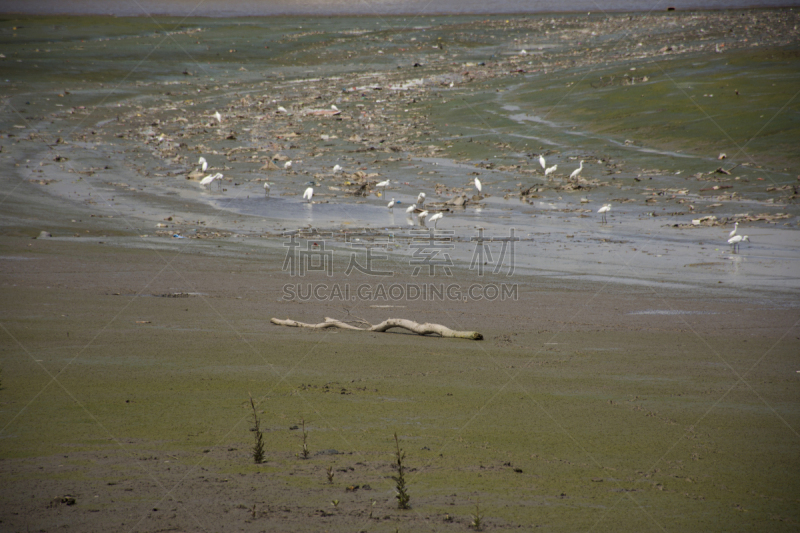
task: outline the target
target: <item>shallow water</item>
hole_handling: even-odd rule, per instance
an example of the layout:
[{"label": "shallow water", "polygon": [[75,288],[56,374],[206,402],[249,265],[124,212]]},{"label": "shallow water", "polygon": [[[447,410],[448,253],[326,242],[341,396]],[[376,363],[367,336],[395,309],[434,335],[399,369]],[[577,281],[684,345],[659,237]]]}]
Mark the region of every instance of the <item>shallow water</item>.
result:
[{"label": "shallow water", "polygon": [[[453,258],[471,261],[479,226],[489,237],[518,236],[513,268],[544,275],[676,287],[721,285],[775,290],[800,289],[798,211],[791,187],[797,182],[800,104],[791,98],[800,80],[796,34],[786,14],[744,12],[731,15],[554,15],[521,17],[512,23],[500,17],[293,19],[179,19],[39,18],[4,22],[6,111],[0,118],[6,160],[25,161],[19,180],[51,179],[45,191],[96,215],[121,217],[135,233],[194,236],[210,227],[245,236],[311,227],[339,232],[368,230],[397,237],[395,265],[408,262],[408,231],[422,226],[404,210],[424,190],[430,205],[463,193],[472,199],[477,175],[483,183],[483,198],[465,208],[450,208],[436,228],[454,232]],[[788,218],[739,225],[751,239],[734,255],[725,241],[732,226],[680,228],[707,214],[726,219],[745,214],[789,214]],[[359,198],[348,194],[345,179],[331,173],[334,164],[392,180],[391,189]],[[220,190],[183,179],[201,153],[228,179]],[[292,172],[259,170],[273,153],[293,159]],[[582,159],[586,181],[577,191],[559,190]],[[305,116],[302,109],[327,108],[332,104],[343,110],[338,119]],[[559,171],[545,178],[537,160],[541,153]],[[315,188],[314,204],[303,203],[299,195],[309,184]],[[597,208],[612,203],[608,224],[601,223]],[[217,109],[225,112],[223,125],[210,118]],[[271,181],[271,196],[265,199],[261,183]],[[392,212],[385,207],[391,197],[400,202]],[[523,200],[520,190],[541,188]],[[288,116],[275,110],[279,104],[292,110]],[[675,53],[659,50],[677,41]],[[649,40],[647,27],[659,28]],[[776,19],[787,25],[775,32]],[[55,153],[67,159],[53,164]],[[720,166],[731,174],[713,173]]]}]

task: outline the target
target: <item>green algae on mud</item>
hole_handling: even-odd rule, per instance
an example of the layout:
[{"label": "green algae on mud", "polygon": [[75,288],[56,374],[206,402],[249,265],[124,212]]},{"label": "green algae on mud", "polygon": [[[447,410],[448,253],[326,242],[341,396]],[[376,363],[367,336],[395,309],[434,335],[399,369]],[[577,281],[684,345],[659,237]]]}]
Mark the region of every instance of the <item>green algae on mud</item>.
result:
[{"label": "green algae on mud", "polygon": [[[785,436],[798,419],[791,360],[800,345],[764,330],[741,330],[741,312],[753,303],[720,300],[717,315],[697,315],[692,330],[680,316],[643,318],[632,328],[630,315],[611,315],[616,326],[597,328],[589,311],[578,324],[552,327],[541,315],[518,312],[509,320],[495,303],[459,307],[459,322],[480,323],[487,340],[479,343],[395,333],[296,330],[267,324],[271,315],[305,319],[334,310],[264,298],[259,290],[241,292],[237,287],[258,287],[264,273],[280,267],[279,258],[195,255],[171,260],[184,275],[155,280],[147,293],[157,295],[177,286],[206,286],[207,293],[181,299],[128,294],[131,272],[163,269],[140,250],[34,241],[38,260],[34,269],[11,268],[6,275],[29,288],[0,287],[5,301],[15,301],[15,316],[4,316],[4,329],[18,344],[7,344],[3,361],[3,455],[17,487],[32,489],[37,482],[59,487],[130,486],[154,470],[183,479],[174,495],[189,505],[208,477],[224,483],[217,491],[230,505],[294,508],[306,515],[339,500],[331,529],[352,528],[347,512],[365,519],[374,499],[378,516],[413,524],[418,518],[441,520],[445,513],[464,521],[478,497],[490,523],[499,529],[543,525],[576,530],[610,518],[618,529],[638,529],[654,522],[691,531],[718,525],[737,529],[779,516],[778,529],[796,519],[797,485],[791,474],[797,448]],[[407,453],[414,516],[393,512],[391,473],[392,435],[396,430]],[[252,465],[249,394],[256,398],[265,436],[266,463]],[[566,292],[543,285],[532,295],[546,305],[583,307],[586,293],[576,287]],[[24,464],[63,455],[64,473],[25,473]],[[425,317],[437,312],[421,302],[408,302],[406,308],[370,312]],[[305,418],[311,458],[302,460],[298,420]],[[27,241],[4,236],[6,254],[24,255]],[[759,308],[765,322],[787,322],[784,310]],[[672,295],[671,306],[691,308],[696,297]],[[79,261],[98,266],[88,276],[71,266]],[[747,380],[758,394],[739,381],[735,369],[750,369]],[[752,370],[752,361],[771,345],[770,355]],[[159,492],[136,492],[142,502],[161,497]],[[324,470],[335,466],[334,484],[326,484]],[[637,306],[623,296],[616,305]],[[103,514],[106,525],[116,523],[111,515]]]},{"label": "green algae on mud", "polygon": [[[449,142],[454,145],[462,137],[460,146],[447,151],[455,157],[464,156],[464,139],[480,141],[487,129],[494,132],[488,139],[491,143],[477,142],[468,146],[473,159],[494,159],[499,149],[521,155],[554,150],[579,140],[580,148],[564,155],[596,154],[600,157],[614,156],[640,168],[658,168],[665,172],[682,172],[685,176],[708,171],[709,160],[724,152],[730,158],[745,162],[752,175],[768,176],[759,170],[763,166],[780,169],[774,178],[783,182],[785,172],[798,167],[796,146],[800,141],[800,127],[795,119],[800,103],[787,99],[799,82],[795,47],[787,47],[766,53],[750,50],[733,50],[706,58],[652,58],[622,61],[612,66],[602,64],[546,74],[523,75],[518,83],[492,80],[481,91],[453,98],[430,107],[430,117],[437,128],[450,133]],[[625,148],[625,144],[646,149],[639,153]],[[680,157],[658,157],[660,150]],[[761,190],[753,183],[748,194]],[[774,60],[763,61],[765,54]],[[680,154],[696,156],[685,159]],[[749,166],[757,159],[759,166]]]},{"label": "green algae on mud", "polygon": [[[613,69],[599,67],[590,71],[576,72],[563,78],[571,78],[578,87],[571,88],[568,102],[563,102],[563,89],[554,87],[535,93],[535,99],[520,102],[548,108],[552,116],[586,127],[593,132],[624,138],[640,139],[649,147],[701,155],[733,150],[727,157],[747,156],[777,167],[798,167],[797,152],[794,148],[800,141],[800,128],[792,117],[797,113],[799,103],[787,101],[786,95],[798,84],[796,49],[790,48],[783,50],[774,50],[768,55],[773,61],[765,61],[762,51],[734,50],[704,59],[697,58],[653,61],[631,61]],[[753,136],[751,126],[760,124],[759,135]]]},{"label": "green algae on mud", "polygon": [[[667,285],[660,282],[688,277],[679,268],[662,275],[667,257],[650,265],[657,281],[636,286],[564,275],[573,264],[557,263],[560,276],[517,274],[519,301],[415,301],[391,302],[283,301],[280,285],[290,282],[278,231],[305,219],[277,220],[272,232],[263,230],[265,216],[227,215],[187,194],[185,174],[203,152],[238,182],[279,151],[305,161],[309,169],[269,177],[289,189],[329,168],[341,154],[355,168],[383,163],[405,181],[412,172],[435,173],[408,186],[462,184],[478,162],[530,166],[536,152],[570,163],[586,153],[629,163],[624,179],[639,194],[637,172],[654,168],[707,173],[719,165],[711,120],[692,122],[687,92],[744,147],[772,165],[771,178],[786,180],[782,166],[795,163],[796,155],[780,148],[774,154],[736,127],[793,90],[793,48],[770,29],[792,26],[794,12],[680,15],[690,30],[659,36],[689,44],[673,57],[651,46],[636,47],[636,34],[673,18],[618,15],[514,18],[421,19],[419,28],[398,20],[189,20],[172,34],[150,19],[105,20],[90,34],[94,18],[48,33],[53,20],[27,22],[5,51],[10,105],[25,113],[3,115],[3,157],[16,164],[0,235],[3,388],[0,392],[0,467],[11,481],[0,512],[11,529],[71,527],[87,531],[181,529],[330,531],[421,529],[464,530],[478,498],[490,529],[587,529],[611,523],[616,530],[797,529],[796,356],[797,307],[791,293],[758,291],[741,269],[756,256],[731,259],[705,253],[686,265],[717,264],[726,284]],[[396,316],[479,330],[487,339],[480,344],[395,333],[293,330],[268,324],[272,315],[317,323],[325,317],[383,319]],[[394,431],[407,453],[413,512],[397,512],[390,478]],[[705,28],[727,28],[734,16],[750,25],[769,50],[757,52],[740,34],[718,55]],[[249,394],[256,398],[265,433],[266,464],[252,465]],[[279,102],[294,111],[338,102],[346,117],[336,122],[276,113]],[[592,239],[607,243],[594,251],[609,255],[625,238],[617,230],[584,228],[583,253]],[[554,262],[566,242],[538,233],[529,253]],[[789,114],[776,116],[770,142],[794,142],[796,130]],[[386,84],[411,78],[428,80],[416,94],[390,92]],[[744,79],[737,97],[715,89],[746,77],[749,68],[776,86]],[[200,235],[208,222],[231,230],[210,240],[173,238],[172,234]],[[61,159],[60,183],[35,184],[54,164],[53,147]],[[497,176],[497,201],[521,175],[511,171]],[[79,504],[68,508],[48,507],[54,496],[75,493]],[[301,460],[300,419],[306,420],[311,457]],[[539,232],[546,216],[523,204],[523,213]],[[686,151],[677,163],[638,149]],[[407,164],[430,156],[430,146],[441,159],[422,169]],[[617,281],[633,273],[627,257],[614,269]],[[174,151],[157,148],[159,134],[175,138]],[[599,53],[581,45],[597,28]],[[209,121],[215,109],[225,110],[224,128]],[[463,161],[449,175],[441,171],[450,158]],[[245,221],[259,229],[235,238]],[[758,199],[766,194],[747,185],[741,190]],[[333,131],[339,138],[321,143],[319,133]],[[234,149],[240,144],[256,156],[248,160]],[[325,469],[335,466],[334,483],[326,483]],[[466,281],[465,268],[454,268],[455,280]],[[57,237],[31,240],[43,229]],[[155,60],[136,65],[147,50]],[[400,142],[401,127],[413,135]]]}]

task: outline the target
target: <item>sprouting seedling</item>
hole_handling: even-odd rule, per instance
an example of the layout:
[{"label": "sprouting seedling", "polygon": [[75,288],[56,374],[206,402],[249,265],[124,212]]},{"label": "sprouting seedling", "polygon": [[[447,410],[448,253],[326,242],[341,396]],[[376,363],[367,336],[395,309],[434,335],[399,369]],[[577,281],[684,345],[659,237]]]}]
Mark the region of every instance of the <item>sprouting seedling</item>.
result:
[{"label": "sprouting seedling", "polygon": [[374,508],[377,502],[377,501],[371,498],[371,500],[370,498],[371,504],[369,518],[371,519],[373,518],[373,514]]},{"label": "sprouting seedling", "polygon": [[332,500],[331,502],[334,507],[334,508],[338,508],[339,502],[339,500]]},{"label": "sprouting seedling", "polygon": [[404,475],[405,468],[403,462],[405,458],[405,453],[399,446],[399,441],[396,432],[395,432],[394,436],[396,444],[396,462],[395,466],[397,470],[397,475],[392,477],[396,484],[396,497],[398,501],[398,509],[410,509],[410,496],[407,491]]},{"label": "sprouting seedling", "polygon": [[307,437],[308,435],[306,429],[305,431],[305,426],[304,419],[301,419],[302,433],[302,437],[303,441],[302,446],[302,455],[304,459],[308,458],[310,454],[307,443]]},{"label": "sprouting seedling", "polygon": [[334,475],[333,466],[329,466],[327,469],[327,475],[328,483],[331,484],[333,483]]},{"label": "sprouting seedling", "polygon": [[479,505],[479,499],[476,499],[476,505],[474,514],[472,514],[472,521],[471,525],[475,528],[476,531],[481,531],[483,523],[483,515],[480,510]]},{"label": "sprouting seedling", "polygon": [[257,415],[256,407],[252,395],[249,394],[251,406],[253,411],[254,422],[255,442],[252,451],[253,458],[255,463],[258,464],[262,463],[264,459],[264,450],[263,433],[260,429],[260,421]]}]

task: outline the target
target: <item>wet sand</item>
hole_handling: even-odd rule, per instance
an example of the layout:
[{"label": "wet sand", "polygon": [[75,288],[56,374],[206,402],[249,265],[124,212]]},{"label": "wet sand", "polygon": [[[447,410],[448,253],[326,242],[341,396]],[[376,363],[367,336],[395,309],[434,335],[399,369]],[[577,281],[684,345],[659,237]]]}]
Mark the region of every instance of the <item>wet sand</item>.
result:
[{"label": "wet sand", "polygon": [[[65,38],[47,46],[90,50],[80,73],[52,63],[50,81],[31,66],[17,69],[3,121],[4,198],[0,215],[1,314],[0,465],[6,481],[0,510],[3,529],[294,531],[464,531],[479,508],[486,530],[793,530],[797,529],[798,351],[796,159],[792,121],[779,115],[771,155],[764,140],[754,140],[750,155],[716,159],[723,144],[681,143],[666,126],[647,131],[623,109],[610,130],[608,100],[622,98],[607,71],[630,72],[630,45],[608,44],[609,60],[597,67],[568,46],[548,57],[546,48],[594,23],[607,40],[618,19],[589,21],[560,17],[519,21],[456,19],[447,28],[409,30],[398,20],[373,40],[347,40],[353,22],[336,19],[340,34],[319,35],[280,19],[260,41],[231,48],[231,32],[247,33],[237,22],[209,21],[206,59],[154,81],[146,78],[170,57],[164,48],[124,80],[109,67],[88,69],[97,57],[142,58],[135,46],[101,50],[115,42],[140,43],[142,29],[129,21],[109,21],[111,40]],[[415,217],[406,221],[405,209],[421,190],[447,210],[437,229],[449,231],[450,275],[413,275]],[[406,334],[297,329],[271,325],[272,316],[316,323],[327,317],[374,323],[393,316],[481,332],[483,342]],[[725,41],[724,53],[749,55],[754,38],[770,72],[791,72],[791,35],[771,24],[788,13],[746,12],[749,33]],[[297,232],[303,251],[330,251],[331,276],[315,270],[296,277],[284,269],[290,232]],[[492,275],[503,245],[492,241],[484,275],[471,268],[478,226],[494,238],[516,231],[514,260]],[[715,62],[714,42],[700,39],[700,18],[686,14],[681,66]],[[406,453],[412,510],[397,510],[392,475],[394,432]],[[458,297],[381,298],[378,286],[454,285]],[[202,153],[227,180],[205,189],[187,177]],[[253,465],[250,394],[257,400],[267,461]],[[390,278],[344,272],[353,252],[361,264],[371,246],[377,268],[394,272]],[[399,50],[425,40],[419,67],[395,68]],[[552,99],[573,79],[581,80],[570,117]],[[753,240],[734,255],[725,241],[735,219]],[[248,63],[211,58],[264,48],[282,53]],[[739,27],[742,13],[708,15],[703,29]],[[522,57],[516,37],[533,30],[542,49]],[[287,298],[287,287],[325,287],[322,298]],[[336,298],[333,287],[369,286],[368,297]],[[784,86],[759,95],[759,105],[775,106],[785,92]],[[548,180],[537,167],[539,153],[562,170]],[[343,111],[328,118],[305,113],[334,104]],[[597,104],[586,70],[608,91]],[[701,140],[709,128],[685,122],[681,127]],[[509,288],[515,297],[492,299],[488,286]],[[592,161],[576,181],[567,178],[580,159]],[[477,27],[476,40],[504,37],[490,45],[463,44]],[[391,91],[387,86],[422,79],[420,88]],[[461,209],[443,203],[463,192],[470,201]],[[300,193],[312,181],[316,203],[302,203]],[[614,205],[606,225],[595,212],[607,201]],[[17,56],[27,63],[36,52],[18,43]],[[50,22],[35,19],[20,25],[43,32]],[[664,56],[654,40],[640,59]],[[301,420],[305,422],[309,458],[303,458]],[[391,196],[403,202],[392,213],[384,205]],[[374,185],[387,177],[395,184],[385,192]],[[536,92],[542,113],[525,103]],[[185,47],[198,35],[177,32]],[[714,215],[718,219],[693,226],[692,219]],[[472,180],[479,175],[485,190],[478,196]],[[273,184],[270,199],[263,196],[264,179]]]},{"label": "wet sand", "polygon": [[[559,530],[600,528],[621,530],[710,528],[792,530],[796,521],[796,395],[797,311],[792,302],[693,291],[579,282],[561,283],[537,276],[517,276],[521,291],[517,302],[303,302],[281,300],[281,255],[229,239],[201,245],[170,242],[145,250],[99,243],[96,238],[34,240],[3,237],[3,330],[4,476],[9,480],[1,513],[8,529],[72,527],[87,531],[115,529],[252,530],[463,530],[478,499],[490,531],[541,526]],[[303,330],[270,325],[273,316],[318,323],[323,317],[381,319],[401,316],[482,332],[484,341],[450,340],[406,334]],[[397,432],[406,451],[413,511],[397,511],[391,476],[392,433]],[[248,393],[257,398],[266,444],[266,463],[253,465]],[[296,426],[305,419],[311,458],[301,459],[302,439]],[[74,506],[50,502],[67,494],[77,499]],[[335,467],[334,483],[327,483],[326,468]]]}]

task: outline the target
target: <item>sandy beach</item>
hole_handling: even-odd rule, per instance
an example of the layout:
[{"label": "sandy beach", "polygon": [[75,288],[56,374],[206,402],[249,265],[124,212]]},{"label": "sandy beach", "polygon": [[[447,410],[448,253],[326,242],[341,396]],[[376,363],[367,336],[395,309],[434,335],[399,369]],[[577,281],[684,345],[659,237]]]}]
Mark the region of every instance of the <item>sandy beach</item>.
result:
[{"label": "sandy beach", "polygon": [[[0,127],[3,190],[0,214],[0,465],[4,478],[0,526],[5,531],[489,531],[797,530],[800,489],[797,482],[800,241],[798,237],[797,14],[780,10],[498,17],[175,19],[9,17],[1,23],[4,106]],[[401,329],[377,332],[282,327],[269,322],[272,317],[316,324],[329,317],[361,327],[397,317],[481,333],[480,341],[416,335]],[[398,509],[395,434],[403,451],[411,509]],[[255,424],[251,396],[263,435],[264,461],[254,463]],[[750,237],[735,250],[727,241],[733,229]],[[218,172],[224,177],[206,186],[199,181]],[[422,191],[426,202],[407,215]],[[434,225],[419,216],[443,214]],[[612,205],[605,222],[597,209]]]}]

